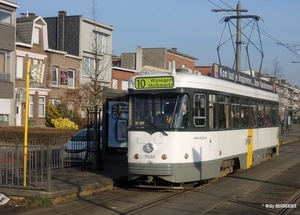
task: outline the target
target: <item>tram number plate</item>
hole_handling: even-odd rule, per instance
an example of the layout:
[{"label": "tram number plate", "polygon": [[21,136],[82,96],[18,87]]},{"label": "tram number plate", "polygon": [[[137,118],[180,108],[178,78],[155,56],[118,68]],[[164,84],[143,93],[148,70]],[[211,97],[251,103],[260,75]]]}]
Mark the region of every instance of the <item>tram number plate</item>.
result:
[{"label": "tram number plate", "polygon": [[155,155],[145,155],[145,159],[155,159]]}]

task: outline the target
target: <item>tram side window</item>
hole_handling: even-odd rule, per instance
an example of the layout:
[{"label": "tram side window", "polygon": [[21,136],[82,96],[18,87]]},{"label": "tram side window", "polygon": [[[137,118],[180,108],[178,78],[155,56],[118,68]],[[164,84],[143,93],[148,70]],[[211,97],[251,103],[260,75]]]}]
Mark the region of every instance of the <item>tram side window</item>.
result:
[{"label": "tram side window", "polygon": [[216,115],[217,105],[216,95],[214,94],[210,94],[209,97],[209,129],[217,129],[216,125],[217,125],[216,121],[217,119]]},{"label": "tram side window", "polygon": [[272,116],[271,121],[271,125],[274,126],[278,126],[278,122],[279,123],[277,119],[278,119],[277,115],[278,116],[277,112],[278,114],[278,105],[275,103],[270,104],[272,105],[271,108],[271,118]]},{"label": "tram side window", "polygon": [[250,103],[250,107],[249,120],[250,118],[249,123],[249,125],[253,127],[257,127],[258,126],[257,113],[257,101],[255,100],[251,100]]},{"label": "tram side window", "polygon": [[240,120],[239,122],[240,114],[240,99],[237,97],[231,97],[231,122],[232,128],[239,128],[240,126]]},{"label": "tram side window", "polygon": [[241,99],[241,113],[240,118],[241,126],[244,127],[248,127],[249,125],[249,99],[243,99],[245,98]]},{"label": "tram side window", "polygon": [[230,128],[230,119],[229,102],[229,96],[221,95],[219,95],[219,128],[223,129],[228,128]]},{"label": "tram side window", "polygon": [[206,106],[205,104],[206,98],[204,94],[200,94],[196,93],[194,96],[194,123],[196,127],[205,127],[206,123],[206,112],[205,110]]},{"label": "tram side window", "polygon": [[259,102],[258,107],[258,125],[261,126],[265,126],[265,121],[264,117],[265,115],[264,102]]},{"label": "tram side window", "polygon": [[265,102],[265,126],[270,127],[271,125],[271,105],[268,101],[266,104]]}]

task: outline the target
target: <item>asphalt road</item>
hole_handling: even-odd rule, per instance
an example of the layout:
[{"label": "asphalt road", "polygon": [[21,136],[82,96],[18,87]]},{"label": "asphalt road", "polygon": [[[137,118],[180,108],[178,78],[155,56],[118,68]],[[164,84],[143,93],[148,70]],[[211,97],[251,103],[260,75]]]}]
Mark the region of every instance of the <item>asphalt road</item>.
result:
[{"label": "asphalt road", "polygon": [[[81,198],[68,202],[45,208],[36,208],[18,213],[14,212],[13,214],[31,215],[40,214],[46,215],[51,214],[61,215],[66,214],[98,214],[113,215],[117,214],[168,215],[178,214],[182,215],[187,214],[241,214],[245,215],[249,214],[300,214],[300,142],[295,142],[281,147],[280,155],[258,166],[231,175],[224,178],[215,180],[205,185],[185,190],[154,190],[138,189],[130,187],[123,187],[101,192],[92,196]],[[290,210],[286,207],[297,207]]]}]

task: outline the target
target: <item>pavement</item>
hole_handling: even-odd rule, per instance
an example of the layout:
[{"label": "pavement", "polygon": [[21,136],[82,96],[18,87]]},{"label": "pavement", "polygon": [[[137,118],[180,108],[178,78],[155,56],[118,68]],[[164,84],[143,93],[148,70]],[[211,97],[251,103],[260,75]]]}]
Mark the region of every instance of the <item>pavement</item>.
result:
[{"label": "pavement", "polygon": [[[52,170],[52,181],[51,192],[44,191],[24,189],[1,189],[1,193],[11,198],[18,197],[32,197],[32,196],[51,199],[54,204],[65,201],[82,196],[86,196],[106,190],[112,189],[117,186],[123,183],[127,182],[127,162],[120,162],[118,163],[104,163],[104,170],[96,172],[94,171],[84,170],[80,167],[71,167],[60,169],[56,169]],[[300,140],[300,132],[296,132],[298,133],[293,133],[279,136],[280,142],[282,145],[298,141]]]}]

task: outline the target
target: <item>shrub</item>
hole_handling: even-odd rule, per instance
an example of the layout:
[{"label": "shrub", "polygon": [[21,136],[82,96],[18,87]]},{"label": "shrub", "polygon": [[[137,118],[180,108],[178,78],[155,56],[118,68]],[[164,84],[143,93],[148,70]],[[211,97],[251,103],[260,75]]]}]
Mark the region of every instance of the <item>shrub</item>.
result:
[{"label": "shrub", "polygon": [[53,119],[52,118],[51,122],[54,126],[55,128],[64,129],[71,129],[78,130],[78,126],[73,122],[68,119],[69,118],[65,118],[59,117],[61,118]]},{"label": "shrub", "polygon": [[62,114],[60,109],[59,106],[55,105],[53,105],[49,102],[47,105],[46,110],[46,120],[45,125],[48,127],[55,127],[53,123],[52,122],[53,119],[57,119],[62,117]]}]

